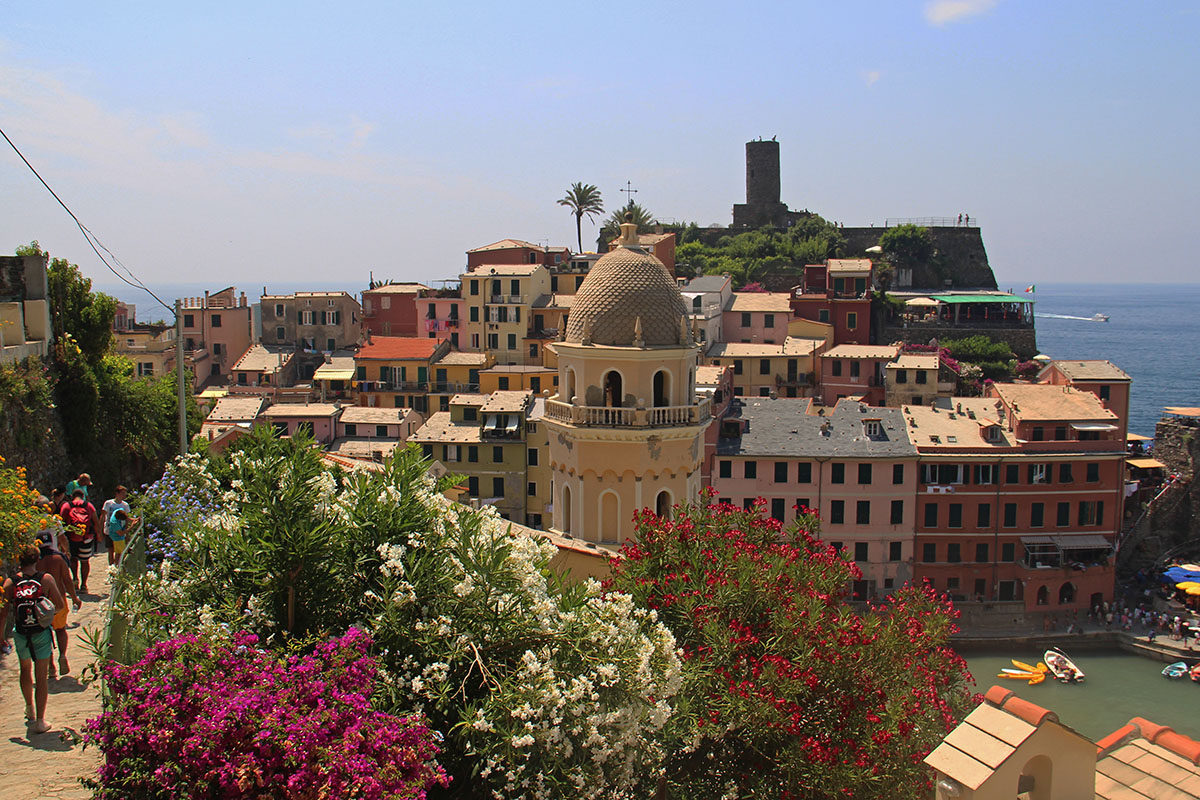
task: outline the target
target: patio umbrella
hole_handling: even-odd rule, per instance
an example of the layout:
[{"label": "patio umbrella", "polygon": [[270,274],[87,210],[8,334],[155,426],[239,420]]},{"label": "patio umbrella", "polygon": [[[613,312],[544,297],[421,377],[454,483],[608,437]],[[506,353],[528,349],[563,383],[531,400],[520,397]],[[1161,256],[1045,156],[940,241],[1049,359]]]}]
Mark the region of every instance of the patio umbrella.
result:
[{"label": "patio umbrella", "polygon": [[905,302],[905,306],[922,307],[935,307],[941,304],[938,301],[928,297],[916,297]]}]

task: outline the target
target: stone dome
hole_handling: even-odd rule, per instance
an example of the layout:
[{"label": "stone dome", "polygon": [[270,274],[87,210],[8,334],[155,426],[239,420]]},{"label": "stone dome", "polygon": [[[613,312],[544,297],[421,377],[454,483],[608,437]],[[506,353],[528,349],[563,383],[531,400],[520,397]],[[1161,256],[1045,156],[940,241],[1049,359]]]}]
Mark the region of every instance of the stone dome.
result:
[{"label": "stone dome", "polygon": [[678,288],[663,263],[641,247],[622,245],[598,259],[577,291],[569,313],[565,342],[578,344],[587,339],[598,345],[634,346],[637,335],[637,320],[641,319],[641,338],[635,343],[648,347],[678,347],[691,345],[690,332],[682,343],[681,320],[687,316],[687,308]]}]

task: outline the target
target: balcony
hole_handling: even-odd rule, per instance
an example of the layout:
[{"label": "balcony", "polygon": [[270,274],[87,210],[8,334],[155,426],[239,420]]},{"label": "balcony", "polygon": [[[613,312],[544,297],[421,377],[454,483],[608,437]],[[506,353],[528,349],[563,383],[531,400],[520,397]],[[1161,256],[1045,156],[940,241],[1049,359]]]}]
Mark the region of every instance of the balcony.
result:
[{"label": "balcony", "polygon": [[585,427],[619,427],[650,428],[673,427],[702,424],[711,419],[711,399],[701,397],[695,405],[654,407],[645,409],[598,406],[578,406],[552,399],[546,401],[546,417],[557,421]]},{"label": "balcony", "polygon": [[402,381],[398,382],[378,381],[361,381],[358,389],[362,392],[388,392],[411,391],[426,391],[429,384],[425,383]]},{"label": "balcony", "polygon": [[470,393],[477,393],[479,390],[479,383],[440,382],[429,383],[429,389],[430,393],[445,394]]},{"label": "balcony", "polygon": [[498,294],[489,296],[489,304],[499,304],[520,305],[524,304],[524,299],[523,295],[516,294],[508,295]]}]

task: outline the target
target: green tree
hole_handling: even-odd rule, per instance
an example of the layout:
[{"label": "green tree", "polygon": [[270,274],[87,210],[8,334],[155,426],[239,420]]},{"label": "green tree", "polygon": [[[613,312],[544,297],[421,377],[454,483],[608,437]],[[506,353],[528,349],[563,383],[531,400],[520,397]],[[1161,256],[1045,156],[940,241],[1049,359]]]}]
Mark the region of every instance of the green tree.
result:
[{"label": "green tree", "polygon": [[583,251],[582,245],[581,224],[583,216],[593,219],[603,212],[603,204],[600,190],[594,185],[577,182],[571,185],[567,192],[565,197],[556,202],[560,205],[568,207],[576,218],[579,253]]},{"label": "green tree", "polygon": [[845,798],[919,797],[927,793],[928,774],[920,760],[969,709],[965,664],[949,646],[953,613],[948,601],[937,598],[928,587],[901,587],[885,603],[860,610],[846,603],[846,588],[862,573],[840,553],[813,536],[817,520],[809,513],[788,529],[764,515],[762,504],[749,511],[727,505],[678,507],[671,521],[645,512],[637,519],[637,541],[624,545],[611,585],[654,610],[675,635],[684,657],[683,703],[670,725],[677,746],[668,755],[656,798]]},{"label": "green tree", "polygon": [[927,264],[934,255],[934,245],[928,228],[906,223],[887,229],[880,238],[879,245],[887,259],[897,267],[911,268]]}]

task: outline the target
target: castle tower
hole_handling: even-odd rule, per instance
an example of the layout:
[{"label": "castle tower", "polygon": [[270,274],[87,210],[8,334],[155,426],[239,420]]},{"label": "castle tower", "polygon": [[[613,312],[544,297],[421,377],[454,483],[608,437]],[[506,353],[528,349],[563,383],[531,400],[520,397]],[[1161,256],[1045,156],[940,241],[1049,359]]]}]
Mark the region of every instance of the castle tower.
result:
[{"label": "castle tower", "polygon": [[683,299],[663,264],[638,243],[636,224],[624,223],[616,248],[597,261],[576,293],[563,340],[549,346],[558,356],[559,393],[547,400],[544,422],[548,427],[550,464],[553,481],[553,530],[592,542],[618,543],[634,536],[633,513],[645,507],[667,515],[674,504],[697,500],[700,492],[704,433],[711,421],[709,400],[695,397],[695,374],[700,348],[692,338]]},{"label": "castle tower", "polygon": [[746,142],[746,205],[758,208],[768,208],[780,204],[780,157],[779,142],[772,140],[759,140]]}]

